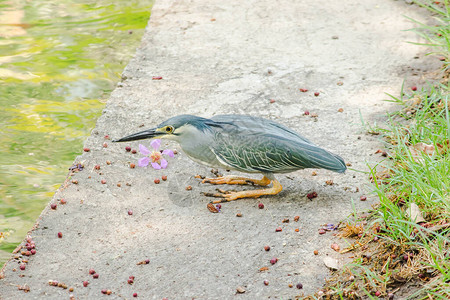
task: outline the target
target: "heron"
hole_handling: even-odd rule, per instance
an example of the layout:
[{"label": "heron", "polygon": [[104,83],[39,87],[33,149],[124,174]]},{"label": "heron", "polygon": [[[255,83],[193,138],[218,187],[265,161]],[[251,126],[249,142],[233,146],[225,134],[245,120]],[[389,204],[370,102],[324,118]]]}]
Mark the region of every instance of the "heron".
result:
[{"label": "heron", "polygon": [[266,195],[275,195],[282,191],[282,186],[273,174],[288,173],[307,168],[325,169],[341,173],[346,172],[346,164],[341,157],[318,146],[290,128],[277,122],[260,117],[245,115],[218,115],[208,118],[185,114],[172,117],[153,128],[141,131],[113,141],[114,142],[124,142],[156,138],[172,140],[178,143],[185,154],[195,162],[214,168],[220,168],[248,173],[259,173],[264,176],[260,179],[256,179],[231,175],[214,178],[204,178],[201,183],[237,185],[258,185],[266,188],[251,190],[215,193],[220,199],[211,203],[217,203],[245,198],[256,198]]}]

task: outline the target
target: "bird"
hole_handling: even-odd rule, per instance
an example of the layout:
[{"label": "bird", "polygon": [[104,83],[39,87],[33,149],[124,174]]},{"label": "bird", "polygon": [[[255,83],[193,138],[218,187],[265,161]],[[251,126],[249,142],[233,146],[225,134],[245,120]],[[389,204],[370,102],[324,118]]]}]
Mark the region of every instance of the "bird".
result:
[{"label": "bird", "polygon": [[254,116],[233,114],[217,115],[210,118],[206,118],[185,114],[170,118],[153,128],[141,131],[112,141],[115,142],[124,142],[155,138],[172,140],[178,143],[185,154],[194,161],[209,167],[240,171],[246,173],[259,173],[264,176],[260,179],[256,179],[239,176],[230,175],[213,178],[203,178],[202,183],[237,185],[256,185],[267,187],[272,183],[271,187],[261,189],[228,192],[222,191],[217,194],[207,194],[221,199],[210,202],[214,204],[244,198],[256,198],[266,195],[275,195],[282,191],[282,186],[273,174],[288,173],[307,168],[325,169],[344,174],[347,168],[345,162],[341,157],[318,146],[295,131],[288,127],[272,120]]}]

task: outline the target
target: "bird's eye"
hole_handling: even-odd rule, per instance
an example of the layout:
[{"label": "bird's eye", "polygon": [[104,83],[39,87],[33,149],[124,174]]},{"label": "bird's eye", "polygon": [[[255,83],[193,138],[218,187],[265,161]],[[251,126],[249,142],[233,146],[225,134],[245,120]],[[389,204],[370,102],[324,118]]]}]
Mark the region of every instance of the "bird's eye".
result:
[{"label": "bird's eye", "polygon": [[165,129],[167,133],[171,133],[173,131],[173,127],[169,126],[168,125]]}]

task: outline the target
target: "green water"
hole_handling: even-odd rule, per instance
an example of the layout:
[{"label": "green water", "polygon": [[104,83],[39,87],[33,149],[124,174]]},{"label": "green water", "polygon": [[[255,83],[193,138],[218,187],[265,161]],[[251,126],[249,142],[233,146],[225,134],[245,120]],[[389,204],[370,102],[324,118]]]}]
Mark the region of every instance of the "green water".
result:
[{"label": "green water", "polygon": [[63,181],[74,158],[82,152],[82,144],[93,128],[109,94],[120,79],[120,74],[138,46],[149,17],[152,1],[124,0],[42,0],[36,1],[22,0],[0,0],[0,184],[0,267],[10,256],[10,252],[20,243],[56,190]]}]

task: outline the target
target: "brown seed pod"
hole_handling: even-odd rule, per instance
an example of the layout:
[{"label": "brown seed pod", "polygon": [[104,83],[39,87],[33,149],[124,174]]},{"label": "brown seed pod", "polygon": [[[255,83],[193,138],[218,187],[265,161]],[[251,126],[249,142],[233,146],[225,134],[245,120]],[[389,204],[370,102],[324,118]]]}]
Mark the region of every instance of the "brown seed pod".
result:
[{"label": "brown seed pod", "polygon": [[219,212],[216,207],[215,207],[213,203],[208,203],[207,206],[208,210],[213,213],[217,213]]}]

